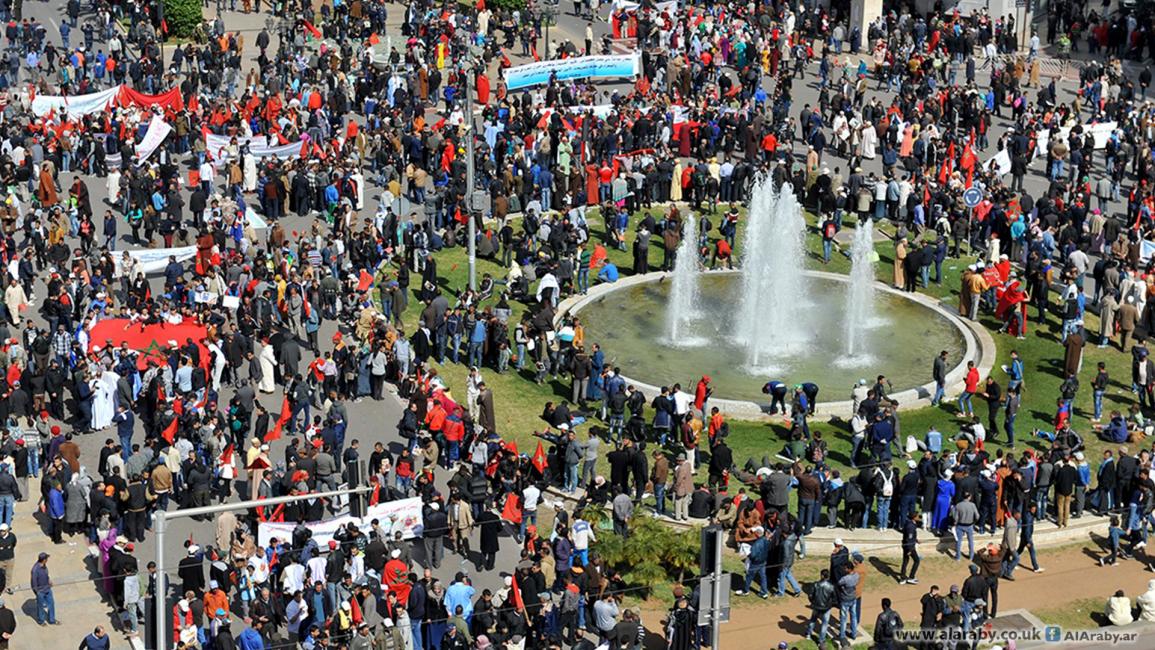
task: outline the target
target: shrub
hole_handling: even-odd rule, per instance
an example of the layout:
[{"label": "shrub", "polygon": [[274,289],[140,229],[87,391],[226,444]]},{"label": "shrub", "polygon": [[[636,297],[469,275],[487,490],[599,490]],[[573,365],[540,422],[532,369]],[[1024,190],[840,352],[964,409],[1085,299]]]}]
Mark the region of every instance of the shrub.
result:
[{"label": "shrub", "polygon": [[164,0],[165,19],[168,29],[167,37],[188,38],[193,36],[203,20],[201,0]]}]

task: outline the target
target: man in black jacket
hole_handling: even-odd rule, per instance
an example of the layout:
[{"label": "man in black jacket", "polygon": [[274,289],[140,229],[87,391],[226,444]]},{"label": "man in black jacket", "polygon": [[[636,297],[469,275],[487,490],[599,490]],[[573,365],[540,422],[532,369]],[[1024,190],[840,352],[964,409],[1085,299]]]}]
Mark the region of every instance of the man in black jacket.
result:
[{"label": "man in black jacket", "polygon": [[1104,450],[1103,455],[1103,460],[1097,471],[1097,486],[1098,514],[1102,515],[1112,510],[1115,504],[1116,470],[1112,450]]},{"label": "man in black jacket", "polygon": [[1054,486],[1056,501],[1056,522],[1059,527],[1067,527],[1071,503],[1078,478],[1078,471],[1072,461],[1068,458],[1061,461],[1055,473]]},{"label": "man in black jacket", "polygon": [[834,585],[830,581],[830,570],[823,569],[820,575],[820,579],[811,586],[809,606],[812,613],[805,632],[805,637],[810,638],[813,633],[816,622],[820,622],[818,641],[819,646],[823,646],[825,642],[831,609],[836,601],[836,593]]},{"label": "man in black jacket", "polygon": [[[922,523],[921,514],[913,511],[902,524],[902,552],[903,552],[899,584],[919,584],[916,576],[920,563],[920,556],[917,550],[918,539],[917,535]],[[908,560],[911,561],[911,570],[908,578],[907,569]]]},{"label": "man in black jacket", "polygon": [[1134,480],[1138,474],[1139,463],[1135,457],[1129,455],[1127,447],[1119,447],[1119,451],[1116,462],[1115,504],[1125,504],[1131,495]]},{"label": "man in black jacket", "polygon": [[969,567],[970,575],[963,584],[961,595],[963,601],[960,609],[963,617],[963,629],[968,632],[971,628],[973,612],[985,606],[985,602],[988,596],[989,586],[988,581],[980,575],[978,565],[972,563]]}]

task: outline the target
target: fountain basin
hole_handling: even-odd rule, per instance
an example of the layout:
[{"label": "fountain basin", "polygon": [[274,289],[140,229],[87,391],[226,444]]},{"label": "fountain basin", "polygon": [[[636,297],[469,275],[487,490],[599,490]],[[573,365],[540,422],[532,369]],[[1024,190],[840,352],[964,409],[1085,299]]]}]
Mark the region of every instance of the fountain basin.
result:
[{"label": "fountain basin", "polygon": [[576,296],[562,303],[560,312],[581,316],[587,343],[599,343],[608,361],[621,368],[628,381],[648,396],[658,393],[658,386],[679,382],[690,393],[701,375],[712,376],[714,391],[710,404],[729,414],[748,418],[762,415],[770,402],[760,387],[773,378],[789,385],[810,381],[820,386],[818,411],[822,414],[850,417],[850,387],[861,377],[872,385],[877,374],[886,374],[893,386],[890,394],[904,409],[928,403],[934,387],[930,377],[934,357],[944,348],[949,354],[948,395],[962,383],[967,360],[975,360],[983,377],[989,372],[995,357],[994,340],[980,327],[973,327],[936,299],[895,290],[876,282],[876,318],[868,337],[870,344],[862,356],[847,359],[844,326],[848,281],[845,275],[808,270],[805,304],[796,306],[795,318],[806,325],[807,340],[782,351],[771,343],[772,354],[760,358],[758,368],[746,367],[747,347],[733,332],[743,286],[740,271],[705,272],[700,276],[699,319],[687,327],[688,344],[670,340],[665,327],[669,277],[664,272],[628,277],[611,285],[597,285],[587,296]]}]

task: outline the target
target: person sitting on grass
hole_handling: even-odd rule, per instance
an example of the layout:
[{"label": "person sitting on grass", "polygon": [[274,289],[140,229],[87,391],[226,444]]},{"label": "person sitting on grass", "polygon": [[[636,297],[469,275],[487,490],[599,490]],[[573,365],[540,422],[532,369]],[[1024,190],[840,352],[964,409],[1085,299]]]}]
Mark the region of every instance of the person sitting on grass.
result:
[{"label": "person sitting on grass", "polygon": [[1134,621],[1131,602],[1126,596],[1124,590],[1117,590],[1113,596],[1108,599],[1105,610],[1105,614],[1112,625],[1119,626],[1128,625]]},{"label": "person sitting on grass", "polygon": [[1116,410],[1111,412],[1109,422],[1099,430],[1099,438],[1105,441],[1118,444],[1127,442],[1130,434],[1129,433],[1127,424],[1121,413]]}]

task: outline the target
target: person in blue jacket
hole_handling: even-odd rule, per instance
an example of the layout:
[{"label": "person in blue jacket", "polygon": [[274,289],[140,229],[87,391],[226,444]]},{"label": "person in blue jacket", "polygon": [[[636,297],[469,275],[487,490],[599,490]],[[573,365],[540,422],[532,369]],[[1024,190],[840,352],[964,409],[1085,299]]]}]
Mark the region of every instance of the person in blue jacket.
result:
[{"label": "person in blue jacket", "polygon": [[51,531],[50,535],[53,542],[57,544],[62,543],[62,536],[65,513],[65,506],[63,494],[59,481],[54,481],[48,492],[47,507],[47,513],[51,521]]},{"label": "person in blue jacket", "polygon": [[762,392],[771,396],[770,413],[772,415],[786,411],[785,399],[788,388],[785,383],[777,380],[769,380],[762,388]]}]

